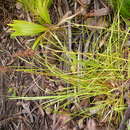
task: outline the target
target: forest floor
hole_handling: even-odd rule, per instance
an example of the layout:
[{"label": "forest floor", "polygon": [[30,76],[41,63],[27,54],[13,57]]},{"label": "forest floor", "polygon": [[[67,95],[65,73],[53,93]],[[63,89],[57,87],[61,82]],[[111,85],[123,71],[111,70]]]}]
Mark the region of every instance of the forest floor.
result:
[{"label": "forest floor", "polygon": [[[126,115],[130,115],[127,106],[129,106],[128,92],[129,90],[129,78],[127,78],[126,66],[128,57],[128,46],[126,46],[127,36],[128,32],[117,34],[119,28],[115,28],[119,25],[112,24],[114,19],[116,22],[116,18],[114,18],[113,13],[109,8],[105,8],[100,0],[86,0],[89,7],[84,7],[84,0],[54,0],[52,7],[50,9],[50,13],[53,24],[57,24],[61,19],[66,19],[68,13],[76,14],[79,11],[81,11],[81,15],[78,15],[63,25],[68,27],[55,32],[56,36],[53,37],[57,40],[51,39],[60,43],[64,43],[69,52],[73,52],[75,55],[68,53],[66,58],[60,47],[53,45],[46,45],[46,49],[39,47],[36,53],[42,57],[44,55],[48,57],[48,66],[52,65],[50,70],[56,73],[52,74],[42,74],[41,69],[35,73],[28,71],[27,68],[32,68],[31,63],[35,64],[35,67],[41,67],[46,68],[45,64],[39,63],[43,61],[37,58],[33,59],[32,56],[35,52],[30,52],[31,44],[33,44],[35,37],[21,37],[11,38],[8,24],[12,23],[12,21],[17,19],[22,20],[33,21],[31,14],[24,10],[22,5],[14,0],[0,0],[0,129],[3,130],[116,130],[120,127],[123,127],[119,130],[125,130],[125,126],[122,125],[124,117],[126,122],[129,117],[126,120]],[[35,100],[13,99],[9,99],[10,96],[25,97],[56,96],[58,96],[53,100],[43,99]],[[62,75],[60,71],[55,72],[55,66],[67,74],[68,77]],[[121,31],[126,27],[122,21],[121,27]],[[9,69],[9,65],[17,69],[17,71]],[[106,60],[107,58],[111,58],[109,65]],[[66,89],[69,96],[64,97]],[[71,64],[67,65],[71,57],[72,55]],[[113,71],[108,72],[104,67]],[[86,12],[80,10],[86,8]],[[121,45],[120,45],[116,44],[118,40]],[[82,54],[79,53],[87,53],[87,56]],[[28,51],[31,53],[28,58]],[[97,88],[91,89],[94,85]],[[45,101],[50,104],[45,105]],[[85,88],[89,85],[90,89]],[[118,50],[119,54],[114,52]],[[84,67],[87,74],[84,73]],[[105,54],[111,53],[110,56]],[[101,68],[104,70],[100,73]],[[125,109],[127,114],[124,115]],[[114,28],[112,32],[110,28]],[[56,37],[60,35],[60,39]],[[52,51],[56,51],[55,55]],[[61,55],[61,59],[57,57]],[[90,66],[90,70],[86,68]],[[82,74],[78,72],[82,70]],[[97,82],[96,78],[100,78]],[[70,74],[68,74],[69,72],[74,72]],[[104,10],[98,10],[102,8]],[[94,13],[96,9],[98,11]],[[116,59],[113,57],[119,57]],[[77,61],[81,61],[81,64]],[[120,69],[117,72],[116,69]],[[78,88],[79,85],[82,88]],[[89,97],[85,97],[86,94]],[[113,43],[117,45],[110,44]]]}]

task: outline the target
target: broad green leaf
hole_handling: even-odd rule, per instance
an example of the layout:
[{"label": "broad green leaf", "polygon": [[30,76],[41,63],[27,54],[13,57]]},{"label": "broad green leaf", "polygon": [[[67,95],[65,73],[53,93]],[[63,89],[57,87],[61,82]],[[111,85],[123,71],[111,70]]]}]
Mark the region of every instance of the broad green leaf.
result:
[{"label": "broad green leaf", "polygon": [[14,20],[12,24],[7,24],[11,27],[10,31],[11,30],[15,31],[11,34],[12,37],[21,36],[32,36],[42,32],[46,32],[44,31],[48,30],[48,28],[41,25],[30,22],[25,21],[21,20]]}]

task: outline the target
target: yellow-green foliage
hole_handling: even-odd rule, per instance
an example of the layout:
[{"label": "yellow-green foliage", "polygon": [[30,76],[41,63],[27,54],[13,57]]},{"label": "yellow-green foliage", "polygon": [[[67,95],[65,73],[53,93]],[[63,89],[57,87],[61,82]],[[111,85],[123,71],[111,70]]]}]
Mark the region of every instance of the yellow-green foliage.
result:
[{"label": "yellow-green foliage", "polygon": [[11,30],[14,31],[11,35],[12,37],[21,36],[32,36],[38,34],[47,30],[47,28],[41,25],[33,23],[34,22],[29,22],[21,20],[14,20],[12,24],[7,24],[12,27]]},{"label": "yellow-green foliage", "polygon": [[44,23],[46,23],[50,24],[51,22],[51,21],[48,9],[51,5],[52,4],[52,0],[17,0],[22,3],[25,8],[26,9],[30,11],[33,15],[38,16],[38,18],[42,19]]},{"label": "yellow-green foliage", "polygon": [[[12,28],[11,29],[9,29],[13,31],[11,35],[12,37],[21,36],[33,36],[38,34],[42,32],[44,32],[48,30],[48,27],[43,25],[44,24],[51,24],[51,21],[49,12],[48,8],[51,6],[53,1],[51,0],[17,0],[22,3],[26,10],[29,10],[32,15],[34,15],[37,20],[36,21],[41,24],[32,23],[34,22],[29,22],[21,20],[14,20],[12,24],[10,24],[8,25]],[[38,43],[37,41],[41,42],[40,41],[41,39],[39,40],[38,38],[34,44],[35,48],[36,47]]]}]

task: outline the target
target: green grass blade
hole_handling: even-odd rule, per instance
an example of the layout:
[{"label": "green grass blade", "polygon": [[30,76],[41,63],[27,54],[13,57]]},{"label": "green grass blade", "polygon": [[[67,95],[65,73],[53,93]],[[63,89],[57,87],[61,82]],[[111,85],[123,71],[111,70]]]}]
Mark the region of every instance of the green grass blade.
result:
[{"label": "green grass blade", "polygon": [[37,6],[37,12],[41,18],[45,21],[45,23],[51,24],[51,21],[48,9],[47,4],[47,3],[45,0],[42,4],[42,1],[38,1]]},{"label": "green grass blade", "polygon": [[54,0],[17,0],[22,3],[26,10],[28,10],[35,16],[37,16],[35,17],[39,20],[37,21],[41,21],[41,19],[46,23],[51,24],[51,21],[49,12],[48,8],[52,5],[53,1]]}]

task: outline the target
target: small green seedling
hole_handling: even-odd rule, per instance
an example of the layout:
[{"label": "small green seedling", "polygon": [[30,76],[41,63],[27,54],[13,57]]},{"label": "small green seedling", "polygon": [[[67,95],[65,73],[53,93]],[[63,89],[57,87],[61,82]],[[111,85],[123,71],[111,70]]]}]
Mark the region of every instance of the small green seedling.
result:
[{"label": "small green seedling", "polygon": [[[12,24],[7,24],[11,27],[10,31],[11,30],[13,31],[11,35],[12,37],[21,36],[32,36],[40,34],[38,33],[43,33],[47,31],[48,30],[49,30],[49,25],[51,25],[51,21],[48,8],[51,6],[52,2],[52,0],[19,0],[19,2],[20,2],[24,5],[25,9],[29,10],[34,16],[39,24],[31,22],[20,20],[14,20]],[[36,42],[35,45],[35,47],[32,47],[34,50],[35,48],[38,44],[38,42],[36,46]],[[48,25],[48,26],[44,26],[47,25]],[[37,43],[37,38],[36,41]],[[42,22],[42,26],[41,24]]]}]

